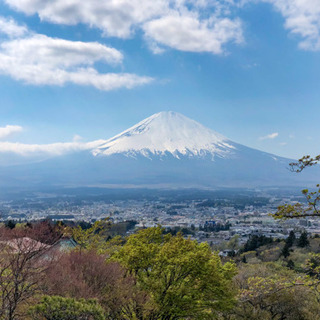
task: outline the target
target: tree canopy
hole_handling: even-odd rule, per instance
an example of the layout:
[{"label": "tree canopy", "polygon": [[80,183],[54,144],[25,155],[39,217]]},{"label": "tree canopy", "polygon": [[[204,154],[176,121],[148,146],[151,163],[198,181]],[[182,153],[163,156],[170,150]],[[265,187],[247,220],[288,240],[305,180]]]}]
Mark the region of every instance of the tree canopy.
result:
[{"label": "tree canopy", "polygon": [[92,299],[87,300],[83,299],[78,300],[71,298],[67,298],[56,296],[45,296],[38,304],[33,307],[31,307],[29,312],[33,320],[76,320],[105,320],[104,311],[102,307],[98,304],[96,300]]},{"label": "tree canopy", "polygon": [[147,312],[138,319],[154,319],[169,320],[190,318],[195,319],[213,319],[217,312],[231,308],[235,301],[235,290],[233,290],[232,279],[236,273],[236,269],[233,263],[228,262],[223,265],[218,255],[211,252],[209,245],[205,243],[200,244],[189,239],[185,239],[180,233],[175,236],[164,234],[164,230],[158,227],[141,230],[128,238],[127,242],[112,258],[122,264],[137,280],[137,284],[141,289],[149,294],[151,298],[146,307]]}]

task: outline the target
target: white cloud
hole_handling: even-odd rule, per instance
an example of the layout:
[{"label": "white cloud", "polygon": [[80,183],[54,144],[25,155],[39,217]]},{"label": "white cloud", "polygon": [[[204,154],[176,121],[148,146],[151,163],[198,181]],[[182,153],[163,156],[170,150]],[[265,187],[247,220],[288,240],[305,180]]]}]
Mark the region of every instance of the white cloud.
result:
[{"label": "white cloud", "polygon": [[276,133],[272,133],[265,136],[259,138],[259,140],[274,139],[279,136],[279,133],[275,132]]},{"label": "white cloud", "polygon": [[64,155],[87,150],[93,150],[106,143],[106,140],[102,140],[102,139],[89,142],[85,142],[82,137],[75,134],[71,142],[59,142],[48,144],[28,144],[17,142],[1,141],[1,139],[7,138],[11,135],[23,131],[22,126],[12,125],[8,125],[4,127],[0,127],[0,165],[17,164],[26,163],[26,161],[31,161],[31,162],[44,160],[52,157]]},{"label": "white cloud", "polygon": [[235,5],[233,0],[130,0],[92,0],[88,1],[76,0],[5,0],[10,7],[28,14],[38,14],[40,19],[59,24],[72,25],[83,23],[101,30],[105,36],[111,36],[125,38],[131,37],[138,28],[143,30],[153,52],[160,53],[162,49],[157,44],[164,45],[178,50],[196,52],[207,52],[219,54],[223,51],[222,46],[229,42],[242,42],[242,25],[239,19],[229,19],[230,8]]},{"label": "white cloud", "polygon": [[235,20],[231,20],[227,18],[219,19],[215,19],[199,20],[198,16],[190,15],[175,15],[169,15],[146,23],[143,28],[147,37],[148,38],[157,43],[168,46],[177,50],[193,52],[210,52],[216,54],[220,54],[223,52],[222,45],[231,41],[238,43],[243,42],[241,21],[237,19]]},{"label": "white cloud", "polygon": [[65,142],[66,143],[61,142],[49,144],[28,144],[9,142],[0,142],[0,153],[9,153],[18,155],[26,157],[38,157],[57,156],[73,152],[86,150],[90,150],[95,148],[106,142],[105,140],[98,140],[90,142],[79,142],[81,141]]},{"label": "white cloud", "polygon": [[20,26],[11,18],[5,18],[0,16],[0,33],[4,34],[10,37],[19,37],[25,35],[28,31],[28,29],[24,26]]},{"label": "white cloud", "polygon": [[97,61],[103,61],[112,64],[122,63],[123,57],[122,53],[115,49],[103,45],[97,42],[85,42],[64,40],[64,39],[51,38],[44,35],[36,34],[32,34],[26,38],[12,40],[1,43],[1,51],[8,56],[13,56],[18,60],[26,62],[28,56],[28,63],[34,65],[45,65],[51,68],[59,67],[66,68],[82,65],[91,65]]},{"label": "white cloud", "polygon": [[38,14],[40,19],[60,24],[71,25],[82,23],[101,29],[105,35],[123,38],[128,38],[132,33],[135,26],[164,12],[167,8],[169,1],[165,0],[92,0],[88,1],[76,0],[52,0],[48,1],[42,0],[6,0],[7,4],[14,8],[27,14]]},{"label": "white cloud", "polygon": [[307,50],[320,50],[320,0],[260,0],[266,2],[273,4],[276,9],[282,14],[285,19],[285,28],[289,30],[293,34],[300,36],[302,39],[299,44],[299,48]]},{"label": "white cloud", "polygon": [[13,39],[6,40],[0,43],[0,73],[11,76],[14,79],[23,81],[29,84],[40,85],[63,85],[67,83],[89,86],[93,86],[101,90],[111,90],[121,88],[131,88],[151,82],[153,78],[124,73],[99,73],[94,67],[94,63],[101,61],[111,65],[120,64],[123,59],[122,53],[115,49],[96,42],[88,42],[72,41],[54,38],[39,34],[35,34],[28,31],[24,36]]},{"label": "white cloud", "polygon": [[[179,50],[197,52],[221,53],[224,44],[231,42],[243,42],[242,31],[242,25],[239,19],[231,19],[230,16],[235,9],[243,7],[247,3],[265,2],[272,4],[276,10],[282,14],[285,20],[285,28],[302,39],[299,44],[300,48],[307,50],[320,50],[320,0],[314,0],[102,0],[92,0],[88,1],[76,0],[5,0],[6,3],[14,9],[30,15],[37,14],[41,20],[59,24],[72,25],[82,23],[101,30],[105,36],[111,37],[127,38],[133,36],[136,30],[143,30],[153,52],[160,53],[161,49],[157,44],[164,45]],[[19,34],[26,32],[11,21],[11,28],[6,24],[7,33]]]},{"label": "white cloud", "polygon": [[0,127],[0,139],[6,138],[7,137],[15,133],[21,132],[24,129],[20,126],[16,125],[7,125],[4,127]]}]

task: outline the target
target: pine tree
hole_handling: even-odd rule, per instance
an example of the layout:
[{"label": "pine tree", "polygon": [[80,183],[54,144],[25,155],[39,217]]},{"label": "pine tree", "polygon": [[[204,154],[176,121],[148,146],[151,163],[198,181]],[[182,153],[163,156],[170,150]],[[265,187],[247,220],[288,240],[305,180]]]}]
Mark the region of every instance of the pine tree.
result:
[{"label": "pine tree", "polygon": [[296,239],[294,231],[290,231],[288,238],[286,240],[286,245],[287,243],[290,248],[294,243]]},{"label": "pine tree", "polygon": [[305,230],[303,233],[302,231],[300,238],[299,237],[297,245],[302,248],[309,246],[309,242],[307,233]]},{"label": "pine tree", "polygon": [[281,252],[281,255],[285,256],[283,257],[286,258],[290,255],[290,252],[288,244],[286,243]]},{"label": "pine tree", "polygon": [[10,229],[14,229],[16,225],[16,223],[14,221],[10,220],[8,221],[7,221],[5,225],[6,225],[6,227]]}]

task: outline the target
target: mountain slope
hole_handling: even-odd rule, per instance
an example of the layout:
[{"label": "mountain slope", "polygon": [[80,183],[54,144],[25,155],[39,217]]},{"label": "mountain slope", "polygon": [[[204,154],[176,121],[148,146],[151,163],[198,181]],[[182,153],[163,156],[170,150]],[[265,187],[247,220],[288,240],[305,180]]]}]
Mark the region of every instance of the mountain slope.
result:
[{"label": "mountain slope", "polygon": [[46,185],[65,186],[108,186],[112,185],[125,186],[202,187],[247,187],[308,185],[316,182],[315,170],[298,175],[290,172],[287,167],[291,160],[280,157],[238,144],[226,138],[220,134],[180,114],[172,112],[161,112],[142,121],[136,125],[108,140],[92,150],[79,152],[57,157],[38,163],[0,168],[0,186],[42,186]]},{"label": "mountain slope", "polygon": [[162,112],[155,114],[116,136],[110,139],[104,144],[97,148],[93,153],[95,155],[108,155],[121,153],[130,156],[134,156],[138,154],[147,156],[151,154],[161,156],[169,153],[178,159],[180,155],[197,156],[204,156],[209,154],[223,157],[232,152],[233,146],[229,144],[229,140],[220,134],[212,130],[205,127],[199,123],[186,117],[180,113],[170,112]]}]

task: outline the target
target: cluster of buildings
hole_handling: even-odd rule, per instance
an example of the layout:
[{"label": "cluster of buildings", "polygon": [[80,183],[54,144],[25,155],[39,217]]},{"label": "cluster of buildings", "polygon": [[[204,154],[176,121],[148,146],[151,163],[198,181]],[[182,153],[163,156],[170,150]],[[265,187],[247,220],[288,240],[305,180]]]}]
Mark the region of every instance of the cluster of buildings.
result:
[{"label": "cluster of buildings", "polygon": [[296,202],[296,197],[290,197],[282,198],[270,197],[266,204],[255,205],[255,201],[242,207],[223,202],[218,205],[209,202],[203,199],[199,200],[181,200],[177,201],[164,199],[144,200],[135,200],[81,201],[70,198],[56,198],[56,202],[51,197],[38,197],[31,199],[25,199],[25,201],[4,200],[0,201],[0,221],[5,222],[9,220],[20,221],[29,220],[33,221],[45,219],[92,222],[109,217],[114,224],[125,221],[136,221],[136,228],[150,227],[160,225],[168,229],[184,229],[188,236],[201,242],[206,241],[212,244],[218,244],[224,241],[228,241],[237,234],[241,244],[246,242],[250,235],[255,234],[275,238],[286,238],[290,230],[300,230],[304,229],[311,234],[320,234],[320,220],[314,219],[292,219],[284,221],[274,220],[270,214],[274,213],[279,205],[285,203],[292,203]]}]

